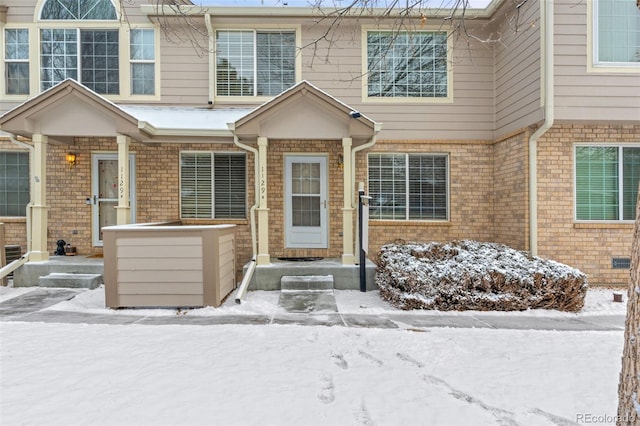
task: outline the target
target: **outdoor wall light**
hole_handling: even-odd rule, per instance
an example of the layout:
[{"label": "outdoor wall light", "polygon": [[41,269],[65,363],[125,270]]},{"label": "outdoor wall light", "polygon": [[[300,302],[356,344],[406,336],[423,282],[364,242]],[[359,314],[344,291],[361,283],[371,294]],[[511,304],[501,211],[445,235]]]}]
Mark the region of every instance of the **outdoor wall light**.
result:
[{"label": "outdoor wall light", "polygon": [[343,169],[344,165],[344,158],[342,154],[341,153],[338,157],[338,165],[341,170]]},{"label": "outdoor wall light", "polygon": [[67,153],[66,156],[66,161],[68,162],[69,166],[69,168],[73,168],[76,164],[76,154],[72,153]]}]

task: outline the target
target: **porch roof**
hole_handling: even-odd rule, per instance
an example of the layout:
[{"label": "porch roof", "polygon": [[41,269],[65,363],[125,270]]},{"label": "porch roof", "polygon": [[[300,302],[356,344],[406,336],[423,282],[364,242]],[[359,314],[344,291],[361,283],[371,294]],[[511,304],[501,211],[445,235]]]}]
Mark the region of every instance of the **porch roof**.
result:
[{"label": "porch roof", "polygon": [[360,113],[356,118],[349,114],[353,111],[349,106],[306,81],[302,81],[256,108],[222,108],[117,104],[72,79],[66,79],[0,116],[0,131],[31,139],[34,134],[46,134],[53,143],[73,144],[73,137],[115,137],[122,134],[142,143],[181,142],[229,142],[235,133],[242,139],[255,139],[258,135],[273,138],[300,139],[338,139],[344,137],[352,137],[356,140],[368,140],[379,129],[379,124]]},{"label": "porch roof", "polygon": [[381,125],[338,99],[307,81],[303,80],[241,117],[233,123],[229,123],[229,127],[240,139],[254,140],[259,136],[278,139],[339,139],[347,137],[354,139],[355,145],[369,140],[381,129]]}]

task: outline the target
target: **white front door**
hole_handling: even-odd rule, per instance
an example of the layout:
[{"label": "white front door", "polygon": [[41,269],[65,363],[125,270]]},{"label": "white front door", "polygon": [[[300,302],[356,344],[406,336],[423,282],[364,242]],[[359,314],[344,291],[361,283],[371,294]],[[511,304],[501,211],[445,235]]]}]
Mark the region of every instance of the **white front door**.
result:
[{"label": "white front door", "polygon": [[285,248],[328,248],[327,181],[327,156],[285,156]]},{"label": "white front door", "polygon": [[[101,153],[92,155],[92,217],[93,229],[92,233],[94,246],[103,246],[102,228],[106,226],[117,225],[118,185],[118,154]],[[129,156],[130,178],[130,192],[131,222],[135,223],[135,166],[133,153]]]}]

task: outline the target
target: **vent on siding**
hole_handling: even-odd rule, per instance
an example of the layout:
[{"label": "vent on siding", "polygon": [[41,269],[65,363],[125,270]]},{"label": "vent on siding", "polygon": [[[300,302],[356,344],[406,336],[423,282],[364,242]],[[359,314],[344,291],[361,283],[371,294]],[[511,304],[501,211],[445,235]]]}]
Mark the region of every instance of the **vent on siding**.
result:
[{"label": "vent on siding", "polygon": [[631,264],[630,258],[612,258],[612,268],[615,269],[629,269],[630,267],[630,262]]}]

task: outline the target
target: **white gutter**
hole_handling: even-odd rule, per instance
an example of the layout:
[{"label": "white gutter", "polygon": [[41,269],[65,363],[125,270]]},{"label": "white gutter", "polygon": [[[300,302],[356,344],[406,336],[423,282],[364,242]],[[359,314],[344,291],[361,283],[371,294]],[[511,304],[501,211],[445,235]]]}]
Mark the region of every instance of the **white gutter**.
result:
[{"label": "white gutter", "polygon": [[236,293],[235,302],[240,304],[244,295],[245,294],[250,283],[256,268],[257,250],[257,238],[255,212],[259,203],[259,157],[257,149],[240,142],[238,136],[234,134],[234,145],[235,145],[242,149],[254,153],[254,182],[255,186],[254,190],[255,196],[255,201],[249,211],[250,219],[251,236],[252,244],[252,257],[246,273],[244,274],[240,285]]},{"label": "white gutter", "polygon": [[[374,123],[374,133],[370,140],[366,143],[353,148],[351,152],[351,170],[350,185],[352,192],[352,208],[356,209],[356,230],[359,229],[359,222],[360,218],[357,216],[358,202],[355,187],[355,173],[356,153],[363,150],[368,149],[374,146],[377,140],[377,135],[382,128],[382,123]],[[360,250],[358,237],[356,237],[354,243],[354,259],[356,259],[356,263],[359,263],[359,258],[358,254]],[[356,231],[353,235],[357,235]]]},{"label": "white gutter", "polygon": [[[391,10],[387,8],[358,8],[354,7],[345,12],[347,7],[338,8],[324,7],[256,7],[230,6],[166,5],[161,6],[148,4],[140,6],[140,11],[144,14],[150,16],[200,16],[208,14],[218,17],[301,17],[328,18],[339,17],[360,19],[371,17],[406,18],[406,8],[401,7]],[[462,16],[469,18],[490,18],[502,0],[494,0],[485,8],[458,7],[454,9],[434,7],[430,8],[415,8],[415,17],[422,13],[427,17],[454,18]]]},{"label": "white gutter", "polygon": [[374,123],[374,133],[370,140],[366,143],[352,148],[351,155],[351,179],[350,186],[353,192],[352,203],[352,207],[355,208],[357,207],[356,203],[355,188],[355,154],[360,151],[370,148],[374,146],[377,140],[377,135],[382,128],[382,123]]},{"label": "white gutter", "polygon": [[552,127],[554,122],[554,39],[553,35],[554,25],[554,0],[547,0],[540,2],[542,21],[542,35],[543,39],[541,60],[543,61],[543,74],[544,84],[542,88],[542,93],[544,105],[544,123],[530,136],[528,145],[529,155],[529,228],[530,233],[529,250],[531,255],[537,256],[538,242],[537,196],[538,192],[537,181],[537,140]]},{"label": "white gutter", "polygon": [[208,39],[208,73],[209,83],[208,87],[209,93],[209,97],[208,104],[212,106],[215,98],[214,93],[215,81],[214,72],[215,74],[214,62],[215,40],[213,30],[211,23],[211,17],[210,13],[206,13],[204,17],[205,21],[205,25],[207,29]]}]

